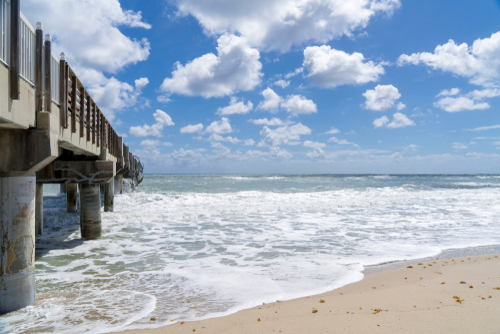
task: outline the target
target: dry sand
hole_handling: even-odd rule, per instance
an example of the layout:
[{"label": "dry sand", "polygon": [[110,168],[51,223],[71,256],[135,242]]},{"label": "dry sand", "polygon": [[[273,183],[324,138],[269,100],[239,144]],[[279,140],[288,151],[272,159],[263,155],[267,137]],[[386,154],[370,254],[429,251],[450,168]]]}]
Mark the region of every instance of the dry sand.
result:
[{"label": "dry sand", "polygon": [[462,258],[427,260],[421,264],[414,262],[405,263],[403,267],[381,271],[369,274],[361,281],[324,294],[282,302],[277,302],[246,310],[225,317],[182,323],[178,323],[152,330],[136,330],[123,332],[127,334],[180,333],[250,333],[254,334],[267,333],[413,333],[500,333],[500,262],[499,255],[482,255]]}]

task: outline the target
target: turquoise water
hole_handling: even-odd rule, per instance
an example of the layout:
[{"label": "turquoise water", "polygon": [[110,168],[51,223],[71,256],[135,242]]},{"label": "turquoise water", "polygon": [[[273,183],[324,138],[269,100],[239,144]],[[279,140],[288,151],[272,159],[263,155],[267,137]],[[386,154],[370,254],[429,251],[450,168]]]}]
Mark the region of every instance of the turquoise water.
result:
[{"label": "turquoise water", "polygon": [[[79,215],[65,213],[65,196],[58,194],[58,186],[44,186],[44,235],[37,240],[37,303],[32,307],[0,317],[0,330],[13,333],[32,332],[100,333],[124,329],[155,327],[176,322],[219,316],[279,299],[283,300],[325,292],[362,279],[363,266],[398,260],[412,259],[435,255],[445,249],[500,244],[500,175],[146,175],[136,192],[115,196],[115,213],[102,213],[103,238],[95,241],[80,240]],[[148,321],[153,315],[157,322]]]}]

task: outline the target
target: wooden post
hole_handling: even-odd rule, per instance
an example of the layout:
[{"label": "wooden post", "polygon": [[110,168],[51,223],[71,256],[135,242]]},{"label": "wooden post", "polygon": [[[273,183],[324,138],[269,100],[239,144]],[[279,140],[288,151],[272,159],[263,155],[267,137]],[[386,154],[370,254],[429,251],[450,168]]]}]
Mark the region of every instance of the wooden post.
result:
[{"label": "wooden post", "polygon": [[72,90],[71,101],[72,99],[71,106],[71,111],[72,109],[71,116],[71,127],[72,133],[76,133],[76,115],[77,103],[76,99],[77,95],[77,79],[75,75],[73,74],[71,78],[72,82]]},{"label": "wooden post", "polygon": [[52,57],[51,48],[51,38],[48,33],[45,37],[45,93],[45,111],[51,112],[52,99],[51,96],[51,66],[52,60],[51,62]]},{"label": "wooden post", "polygon": [[91,115],[91,100],[90,95],[87,94],[87,114],[86,121],[87,141],[90,141],[90,135],[91,123],[90,125],[91,119],[90,121]]},{"label": "wooden post", "polygon": [[95,144],[96,128],[96,106],[94,102],[92,102],[92,144]]},{"label": "wooden post", "polygon": [[86,108],[85,99],[85,89],[82,85],[80,88],[80,134],[80,138],[84,137],[85,119],[85,106]]},{"label": "wooden post", "polygon": [[97,147],[100,147],[100,136],[99,138],[100,132],[100,111],[96,106],[96,129],[95,127],[96,143]]},{"label": "wooden post", "polygon": [[68,128],[67,115],[67,94],[68,96],[67,87],[67,65],[65,59],[65,54],[61,51],[60,58],[60,109],[61,127]]},{"label": "wooden post", "polygon": [[11,0],[11,13],[10,17],[11,21],[11,32],[10,41],[11,45],[10,56],[10,74],[11,98],[18,100],[20,99],[20,32],[20,0]]},{"label": "wooden post", "polygon": [[36,89],[36,111],[38,112],[43,110],[43,80],[42,82],[43,74],[42,72],[43,68],[43,27],[41,23],[37,21],[36,28],[36,56],[35,69],[35,73],[36,81],[35,79]]}]

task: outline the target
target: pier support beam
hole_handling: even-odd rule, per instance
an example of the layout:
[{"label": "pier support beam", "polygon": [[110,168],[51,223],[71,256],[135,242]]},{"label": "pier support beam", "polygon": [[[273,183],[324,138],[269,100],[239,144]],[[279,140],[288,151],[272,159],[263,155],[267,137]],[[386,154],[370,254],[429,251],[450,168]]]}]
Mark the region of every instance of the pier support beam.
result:
[{"label": "pier support beam", "polygon": [[1,233],[0,244],[0,314],[15,311],[35,303],[35,272],[34,268],[35,250],[35,197],[36,181],[35,176],[11,176],[7,174],[0,174],[0,229]]},{"label": "pier support beam", "polygon": [[114,176],[109,182],[104,185],[105,189],[104,196],[104,211],[107,212],[113,212],[114,210]]},{"label": "pier support beam", "polygon": [[118,194],[122,194],[123,192],[123,174],[119,174],[117,175],[116,176],[116,181],[117,187],[116,191]]},{"label": "pier support beam", "polygon": [[70,213],[76,213],[77,211],[77,184],[75,183],[68,183],[67,185],[66,183],[67,197],[67,212]]},{"label": "pier support beam", "polygon": [[101,237],[102,231],[100,204],[100,184],[80,184],[80,219],[81,235],[84,240],[92,240]]},{"label": "pier support beam", "polygon": [[38,235],[43,235],[43,184],[36,184],[36,209],[35,213],[36,221],[35,234]]},{"label": "pier support beam", "polygon": [[60,184],[60,193],[66,193],[66,184]]}]

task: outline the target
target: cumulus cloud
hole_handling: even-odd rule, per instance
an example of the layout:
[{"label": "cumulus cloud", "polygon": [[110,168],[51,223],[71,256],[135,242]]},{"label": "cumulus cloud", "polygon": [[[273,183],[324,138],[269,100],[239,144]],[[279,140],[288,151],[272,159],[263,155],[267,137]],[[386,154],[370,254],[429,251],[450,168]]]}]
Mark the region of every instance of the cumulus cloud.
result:
[{"label": "cumulus cloud", "polygon": [[259,134],[263,137],[264,142],[271,146],[280,146],[288,144],[291,141],[296,141],[300,140],[300,135],[307,135],[311,134],[311,130],[307,127],[299,123],[292,126],[285,126],[274,129],[270,129],[265,125]]},{"label": "cumulus cloud", "polygon": [[275,50],[286,51],[293,45],[300,45],[306,42],[312,41],[324,43],[344,35],[351,36],[366,27],[372,17],[382,13],[390,15],[401,5],[399,0],[363,0],[359,1],[345,0],[268,0],[242,1],[220,0],[207,1],[203,0],[173,0],[177,5],[180,15],[191,15],[197,19],[204,29],[205,33],[212,35],[219,35],[226,32],[237,33],[248,39],[250,45],[267,50]]},{"label": "cumulus cloud", "polygon": [[218,141],[219,142],[229,142],[233,144],[235,144],[240,142],[242,141],[238,139],[230,136],[224,137],[216,133],[214,133],[207,139],[212,142]]},{"label": "cumulus cloud", "polygon": [[307,47],[304,52],[304,58],[303,65],[309,72],[307,76],[311,81],[312,85],[324,88],[333,88],[341,85],[356,84],[364,84],[370,82],[377,81],[385,72],[382,66],[371,61],[365,62],[364,57],[361,53],[346,54],[346,52],[333,49],[328,45]]},{"label": "cumulus cloud", "polygon": [[285,88],[289,86],[290,85],[290,81],[288,81],[280,79],[280,80],[275,81],[274,84],[275,85],[276,85],[284,89]]},{"label": "cumulus cloud", "polygon": [[248,139],[244,141],[244,145],[247,146],[253,146],[255,143],[256,142],[252,139]]},{"label": "cumulus cloud", "polygon": [[203,130],[203,126],[200,122],[199,124],[193,125],[188,125],[180,129],[180,133],[198,133],[202,131]]},{"label": "cumulus cloud", "polygon": [[269,154],[272,158],[273,157],[281,159],[288,159],[292,158],[292,154],[288,151],[285,149],[278,147],[270,147],[269,150],[270,150]]},{"label": "cumulus cloud", "polygon": [[453,88],[449,90],[445,89],[440,92],[436,97],[445,96],[452,96],[456,95],[460,93],[460,89],[458,88]]},{"label": "cumulus cloud", "polygon": [[401,95],[397,88],[392,85],[377,85],[374,90],[367,90],[363,95],[366,99],[364,107],[371,110],[378,111],[383,111],[388,109],[394,106],[395,101],[401,97]]},{"label": "cumulus cloud", "polygon": [[455,142],[454,142],[452,146],[454,150],[455,149],[458,150],[466,149],[469,147],[466,145],[461,143]]},{"label": "cumulus cloud", "polygon": [[283,99],[270,88],[268,88],[261,92],[264,97],[264,101],[260,102],[257,108],[258,109],[260,109],[273,112],[278,111],[279,106]]},{"label": "cumulus cloud", "polygon": [[375,128],[385,127],[393,129],[394,128],[398,128],[410,126],[414,126],[415,125],[414,121],[410,119],[402,113],[396,112],[393,116],[393,121],[389,123],[389,120],[387,116],[382,116],[381,118],[377,119],[374,120],[373,124]]},{"label": "cumulus cloud", "polygon": [[245,105],[244,101],[239,101],[237,97],[231,97],[229,106],[224,107],[222,108],[218,108],[218,110],[216,114],[221,115],[222,115],[245,114],[249,112],[253,109],[253,105],[251,101],[250,101],[246,104]]},{"label": "cumulus cloud", "polygon": [[136,137],[162,137],[162,131],[165,126],[173,126],[174,124],[170,116],[161,110],[155,110],[157,111],[153,114],[155,121],[154,125],[149,125],[145,124],[142,126],[136,126],[130,127],[129,132],[131,136]]},{"label": "cumulus cloud", "polygon": [[326,144],[324,143],[315,142],[307,140],[303,144],[304,147],[315,148],[322,148],[326,147]]},{"label": "cumulus cloud", "polygon": [[184,65],[177,61],[171,78],[166,78],[159,89],[170,94],[177,94],[191,96],[202,96],[206,98],[216,97],[220,97],[233,94],[239,91],[248,91],[253,89],[260,84],[262,73],[261,74],[262,65],[259,60],[260,56],[258,49],[249,47],[244,38],[233,35],[225,34],[218,39],[217,54],[209,53],[193,60]]},{"label": "cumulus cloud", "polygon": [[490,108],[489,104],[485,102],[481,103],[477,103],[473,100],[466,97],[462,96],[457,98],[450,97],[446,97],[434,103],[434,107],[442,109],[449,112],[456,112],[468,110],[482,110]]},{"label": "cumulus cloud", "polygon": [[328,142],[332,142],[336,143],[340,145],[353,145],[354,147],[358,147],[360,146],[352,142],[350,142],[344,139],[340,140],[339,139],[335,137],[331,137],[328,141]]},{"label": "cumulus cloud", "polygon": [[402,110],[406,108],[406,105],[401,102],[399,102],[396,108],[398,111]]},{"label": "cumulus cloud", "polygon": [[164,95],[160,95],[157,97],[157,101],[161,103],[166,103],[164,104],[171,102],[171,100],[168,96]]},{"label": "cumulus cloud", "polygon": [[209,133],[218,134],[223,134],[230,133],[233,131],[228,118],[224,117],[222,117],[220,121],[215,121],[210,124],[206,129],[205,132]]},{"label": "cumulus cloud", "polygon": [[333,127],[328,131],[323,134],[336,134],[341,132],[341,131],[334,127]]},{"label": "cumulus cloud", "polygon": [[404,54],[399,57],[398,64],[401,66],[408,64],[418,65],[423,64],[435,70],[440,70],[460,76],[469,78],[470,83],[483,86],[490,86],[499,84],[500,74],[500,32],[492,34],[490,38],[477,39],[470,48],[466,43],[458,45],[452,40],[449,40],[447,44],[439,45],[435,48],[434,53],[424,52],[414,53],[411,55]]},{"label": "cumulus cloud", "polygon": [[283,121],[277,118],[273,118],[270,120],[266,119],[268,118],[264,118],[262,119],[252,120],[252,119],[248,121],[256,125],[279,126],[284,125]]},{"label": "cumulus cloud", "polygon": [[307,99],[301,95],[289,95],[284,102],[281,103],[281,107],[291,114],[295,116],[301,114],[309,114],[317,112],[317,107],[315,103],[311,100]]},{"label": "cumulus cloud", "polygon": [[301,114],[309,114],[317,112],[317,106],[313,101],[308,99],[301,95],[289,95],[284,99],[274,92],[271,88],[268,88],[261,93],[264,97],[264,101],[261,101],[256,109],[260,109],[272,112],[277,112],[280,107],[284,109],[291,114],[295,116]]},{"label": "cumulus cloud", "polygon": [[56,0],[27,0],[22,2],[22,13],[32,22],[43,20],[44,30],[52,35],[53,49],[56,54],[64,51],[72,67],[76,66],[103,72],[116,73],[127,65],[146,60],[151,52],[149,43],[146,38],[139,41],[126,36],[117,28],[121,26],[125,27],[151,29],[150,25],[142,21],[141,13],[123,9],[118,0],[100,0],[78,1]]}]

